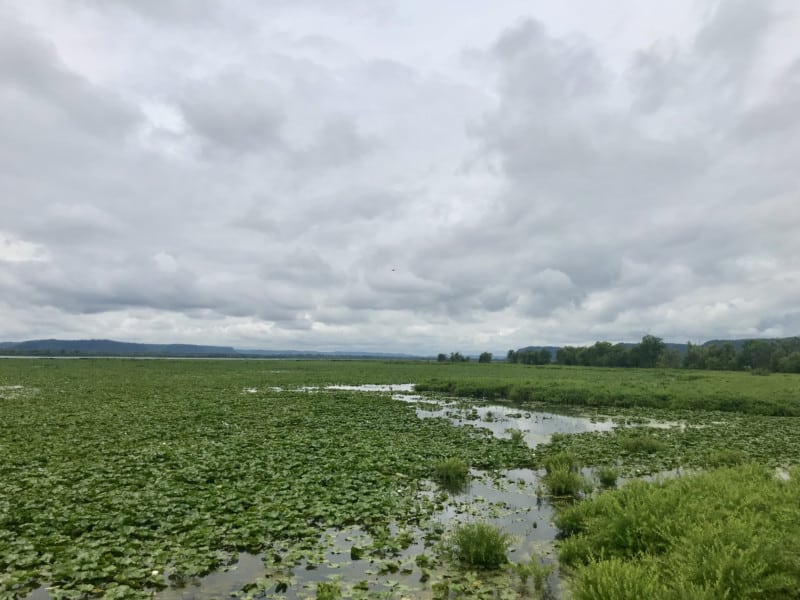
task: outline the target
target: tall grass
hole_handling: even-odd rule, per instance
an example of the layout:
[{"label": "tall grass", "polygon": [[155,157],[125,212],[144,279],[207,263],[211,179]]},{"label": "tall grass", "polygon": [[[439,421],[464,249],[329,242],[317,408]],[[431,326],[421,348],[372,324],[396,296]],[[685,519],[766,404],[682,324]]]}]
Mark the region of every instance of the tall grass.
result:
[{"label": "tall grass", "polygon": [[736,412],[774,416],[800,416],[800,403],[797,399],[798,375],[786,374],[774,375],[768,378],[753,377],[743,372],[684,372],[675,370],[575,367],[530,367],[519,365],[504,365],[504,369],[489,371],[490,377],[484,369],[463,370],[450,379],[431,379],[419,381],[414,388],[419,391],[443,392],[451,395],[492,400],[502,398],[514,403],[544,403],[560,405],[627,407],[641,407]]},{"label": "tall grass", "polygon": [[580,496],[581,492],[590,490],[590,486],[587,481],[579,472],[577,460],[573,454],[561,452],[547,456],[543,462],[546,474],[542,477],[542,482],[552,496],[564,498],[576,498]]},{"label": "tall grass", "polygon": [[650,435],[644,434],[635,434],[624,438],[621,442],[622,449],[628,452],[634,453],[643,452],[641,453],[653,454],[663,451],[667,448],[667,444]]},{"label": "tall grass", "polygon": [[475,522],[460,525],[451,534],[448,545],[451,556],[457,561],[468,566],[489,569],[495,569],[508,562],[507,551],[511,541],[511,535],[488,523]]},{"label": "tall grass", "polygon": [[596,472],[600,485],[605,488],[611,488],[616,487],[619,474],[617,470],[612,467],[601,467]]},{"label": "tall grass", "polygon": [[612,491],[562,510],[555,523],[568,538],[560,544],[559,557],[562,564],[578,566],[574,586],[575,599],[671,598],[800,598],[800,508],[800,468],[792,469],[789,481],[778,480],[772,470],[756,465],[744,465],[684,477],[662,483],[632,482],[619,490]]},{"label": "tall grass", "polygon": [[467,485],[469,478],[469,467],[465,461],[455,457],[451,457],[435,463],[433,468],[434,472],[434,477],[442,487],[451,492],[457,492],[463,490]]}]

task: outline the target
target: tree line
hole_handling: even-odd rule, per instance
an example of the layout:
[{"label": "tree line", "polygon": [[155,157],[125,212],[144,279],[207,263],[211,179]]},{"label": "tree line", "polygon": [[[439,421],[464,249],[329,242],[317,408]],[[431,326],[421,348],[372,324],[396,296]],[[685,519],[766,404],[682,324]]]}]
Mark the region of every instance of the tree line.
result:
[{"label": "tree line", "polygon": [[[554,358],[549,349],[509,350],[506,356],[506,362],[533,365],[546,365],[554,362],[561,365],[618,367],[707,369],[712,370],[748,370],[758,373],[780,372],[800,373],[800,337],[771,340],[746,340],[738,347],[731,342],[724,342],[701,345],[688,343],[685,353],[669,348],[661,338],[646,334],[639,343],[634,345],[599,341],[590,346],[567,346],[557,349]],[[456,352],[449,355],[439,354],[439,362],[467,362],[470,358]],[[483,352],[477,362],[492,362],[492,353]]]},{"label": "tree line", "polygon": [[556,352],[556,363],[564,365],[627,367],[653,367],[722,370],[751,370],[758,373],[779,372],[800,373],[800,337],[772,340],[745,340],[738,349],[731,341],[701,345],[688,343],[685,354],[667,347],[661,338],[649,335],[642,338],[641,342],[633,346],[606,342],[596,342],[593,346],[581,347],[565,346]]}]

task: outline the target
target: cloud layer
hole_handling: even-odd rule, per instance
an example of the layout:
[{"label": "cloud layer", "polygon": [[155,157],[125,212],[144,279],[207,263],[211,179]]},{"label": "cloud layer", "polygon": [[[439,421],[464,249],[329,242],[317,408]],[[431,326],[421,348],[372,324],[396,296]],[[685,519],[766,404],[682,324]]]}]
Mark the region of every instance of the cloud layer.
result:
[{"label": "cloud layer", "polygon": [[649,14],[628,0],[600,13],[593,3],[575,1],[569,11],[545,3],[503,2],[489,14],[482,3],[364,2],[241,2],[237,3],[14,1],[0,11],[0,338],[105,337],[135,341],[218,343],[243,347],[396,351],[499,351],[524,345],[634,340],[649,332],[676,341],[729,337],[800,334],[800,120],[799,12],[791,2],[674,2]]}]

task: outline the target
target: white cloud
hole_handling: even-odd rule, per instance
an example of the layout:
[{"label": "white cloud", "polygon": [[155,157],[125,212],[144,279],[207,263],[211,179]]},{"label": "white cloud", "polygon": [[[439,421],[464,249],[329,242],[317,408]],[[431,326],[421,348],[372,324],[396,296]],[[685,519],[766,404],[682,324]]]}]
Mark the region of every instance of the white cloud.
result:
[{"label": "white cloud", "polygon": [[44,247],[38,244],[19,239],[7,233],[0,232],[0,262],[15,263],[38,262],[47,262],[51,260],[49,253]]}]

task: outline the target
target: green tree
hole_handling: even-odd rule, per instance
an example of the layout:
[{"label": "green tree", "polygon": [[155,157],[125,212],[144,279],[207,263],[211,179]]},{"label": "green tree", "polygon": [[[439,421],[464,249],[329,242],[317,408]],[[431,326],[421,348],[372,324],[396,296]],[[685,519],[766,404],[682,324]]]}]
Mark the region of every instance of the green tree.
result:
[{"label": "green tree", "polygon": [[690,342],[687,342],[687,351],[683,361],[683,367],[691,369],[707,369],[708,350],[702,345],[694,345]]},{"label": "green tree", "polygon": [[639,344],[635,346],[631,351],[633,359],[634,365],[639,367],[650,368],[657,366],[666,348],[665,344],[661,338],[650,335],[645,335]]},{"label": "green tree", "polygon": [[478,361],[480,363],[490,363],[492,362],[492,358],[493,356],[491,352],[484,352],[480,354]]},{"label": "green tree", "polygon": [[706,368],[713,370],[735,370],[737,363],[737,357],[735,348],[731,342],[727,342],[723,344],[714,344],[708,347],[707,362]]},{"label": "green tree", "polygon": [[552,360],[552,356],[550,350],[543,348],[538,351],[538,360],[537,364],[543,365],[550,364]]},{"label": "green tree", "polygon": [[579,365],[579,348],[571,346],[565,346],[560,348],[559,348],[556,354],[556,359],[559,365]]},{"label": "green tree", "polygon": [[439,353],[437,356],[437,362],[446,362],[447,360],[447,355],[444,353]]}]

